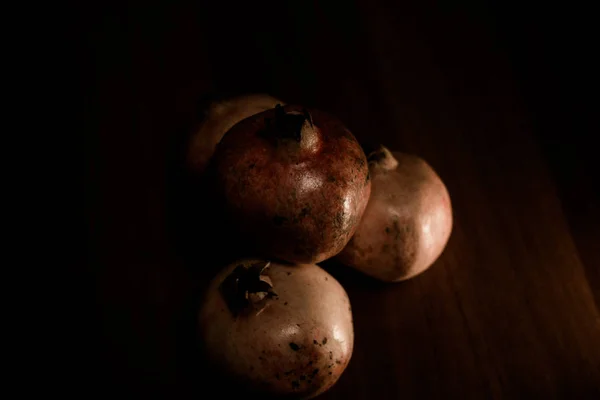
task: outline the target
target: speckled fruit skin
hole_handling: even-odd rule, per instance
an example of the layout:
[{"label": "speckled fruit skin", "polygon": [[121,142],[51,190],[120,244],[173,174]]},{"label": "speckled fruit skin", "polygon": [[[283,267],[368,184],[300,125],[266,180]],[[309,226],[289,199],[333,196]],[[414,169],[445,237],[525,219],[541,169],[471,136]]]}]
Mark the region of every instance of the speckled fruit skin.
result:
[{"label": "speckled fruit skin", "polygon": [[218,287],[239,264],[249,265],[259,260],[241,260],[223,269],[210,284],[203,304],[199,313],[200,338],[209,357],[229,376],[249,390],[261,392],[267,395],[306,399],[311,398],[325,391],[335,383],[348,365],[352,355],[354,338],[352,315],[349,299],[343,287],[328,273],[316,265],[303,265],[297,266],[275,263],[271,263],[266,273],[271,280],[276,296],[268,299],[258,308],[251,308],[234,317]]},{"label": "speckled fruit skin", "polygon": [[187,165],[191,171],[198,174],[202,174],[205,170],[215,150],[216,146],[228,130],[240,121],[255,114],[274,108],[278,104],[286,104],[270,95],[257,93],[238,96],[212,102],[204,112],[204,118],[198,130],[192,135],[188,149],[187,160]]},{"label": "speckled fruit skin", "polygon": [[384,148],[384,157],[376,161],[370,161],[370,169],[372,181],[372,191],[368,206],[357,230],[345,249],[337,256],[337,260],[379,280],[390,282],[402,281],[414,277],[429,268],[443,251],[450,236],[453,224],[452,209],[449,194],[443,182],[431,167],[422,159],[416,156],[397,152],[391,153]]},{"label": "speckled fruit skin", "polygon": [[[215,192],[232,224],[258,254],[295,263],[317,263],[334,256],[341,251],[352,236],[361,218],[369,198],[371,187],[366,156],[353,135],[339,120],[321,111],[308,109],[314,125],[298,144],[292,139],[274,141],[261,134],[276,116],[276,110],[269,110],[245,119],[236,125],[226,134],[218,145],[212,161],[215,175]],[[301,113],[304,109],[298,106],[284,106],[285,113]]]}]

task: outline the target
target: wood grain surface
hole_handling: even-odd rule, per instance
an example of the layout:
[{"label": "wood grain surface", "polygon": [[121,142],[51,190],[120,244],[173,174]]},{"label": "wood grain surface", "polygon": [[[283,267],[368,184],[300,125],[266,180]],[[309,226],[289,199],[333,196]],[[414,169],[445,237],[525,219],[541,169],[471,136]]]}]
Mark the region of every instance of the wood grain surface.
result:
[{"label": "wood grain surface", "polygon": [[267,92],[288,102],[315,106],[339,116],[361,141],[380,141],[392,149],[417,154],[426,159],[446,183],[453,203],[455,226],[445,252],[429,271],[404,283],[383,285],[329,261],[323,265],[347,288],[353,308],[356,336],[353,360],[339,381],[322,399],[469,398],[600,398],[600,244],[596,190],[589,176],[586,146],[571,145],[584,136],[561,129],[569,124],[558,103],[551,103],[542,92],[534,62],[517,52],[520,39],[504,35],[500,9],[461,3],[448,7],[429,2],[397,3],[371,0],[334,6],[323,2],[277,2],[267,6],[199,3],[92,5],[82,11],[80,23],[88,41],[84,50],[87,63],[86,199],[88,228],[87,287],[78,312],[89,316],[85,330],[86,344],[78,349],[78,360],[97,366],[96,372],[81,374],[89,392],[120,391],[134,398],[149,395],[170,398],[212,398],[209,389],[231,387],[210,374],[194,346],[195,308],[203,287],[215,268],[235,254],[235,243],[214,244],[201,239],[216,223],[202,201],[202,187],[193,191],[181,165],[185,139],[197,127],[200,103],[215,93]]}]

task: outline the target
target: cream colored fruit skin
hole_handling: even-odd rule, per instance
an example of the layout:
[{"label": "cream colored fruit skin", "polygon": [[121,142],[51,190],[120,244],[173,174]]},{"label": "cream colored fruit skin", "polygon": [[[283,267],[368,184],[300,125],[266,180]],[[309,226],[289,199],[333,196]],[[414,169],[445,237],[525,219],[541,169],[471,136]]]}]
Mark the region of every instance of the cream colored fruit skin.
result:
[{"label": "cream colored fruit skin", "polygon": [[[254,387],[264,383],[268,393],[277,395],[296,394],[303,398],[311,398],[330,388],[339,378],[351,359],[354,341],[352,314],[349,299],[343,287],[323,269],[315,265],[291,265],[272,263],[267,272],[278,298],[269,299],[265,307],[247,316],[234,317],[228,308],[219,290],[219,286],[240,262],[236,262],[223,270],[211,283],[199,315],[200,331],[209,356],[232,375],[246,379],[254,383]],[[299,345],[298,351],[291,348],[290,342]],[[244,264],[249,265],[253,260],[244,260]]]},{"label": "cream colored fruit skin", "polygon": [[453,222],[452,210],[449,193],[441,179],[425,161],[417,156],[394,152],[393,156],[398,161],[397,165],[386,160],[389,165],[371,164],[372,190],[370,199],[358,229],[348,245],[337,257],[341,262],[377,279],[388,282],[395,282],[409,279],[427,270],[443,252],[451,233]]},{"label": "cream colored fruit skin", "polygon": [[226,100],[212,103],[209,108],[205,119],[197,132],[193,135],[191,139],[187,157],[189,168],[196,173],[200,174],[204,171],[215,150],[216,146],[227,131],[240,121],[251,116],[275,107],[277,104],[286,105],[282,101],[266,94],[250,94],[231,98]]}]

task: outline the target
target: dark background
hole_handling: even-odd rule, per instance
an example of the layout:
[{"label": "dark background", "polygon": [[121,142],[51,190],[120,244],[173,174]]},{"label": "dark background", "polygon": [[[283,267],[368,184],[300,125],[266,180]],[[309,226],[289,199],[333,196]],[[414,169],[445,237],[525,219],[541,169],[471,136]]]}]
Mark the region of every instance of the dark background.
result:
[{"label": "dark background", "polygon": [[298,1],[261,3],[155,2],[90,2],[79,6],[74,28],[84,78],[87,263],[76,275],[79,280],[68,308],[76,322],[66,337],[72,350],[70,389],[90,393],[117,392],[173,398],[207,397],[214,380],[199,360],[193,337],[194,305],[215,261],[229,257],[198,240],[199,232],[210,229],[210,212],[190,202],[180,160],[185,139],[197,127],[201,102],[214,93],[264,91],[290,102],[322,108],[340,117],[360,140],[379,140],[391,148],[420,155],[430,162],[448,186],[454,206],[455,226],[446,251],[428,272],[408,282],[383,286],[330,262],[329,270],[345,285],[354,307],[356,338],[353,360],[339,383],[322,398],[560,398],[600,396],[600,244],[596,152],[592,140],[599,128],[592,105],[597,104],[594,28],[591,11],[571,4],[568,8],[535,3],[399,1],[372,0],[353,2]]}]

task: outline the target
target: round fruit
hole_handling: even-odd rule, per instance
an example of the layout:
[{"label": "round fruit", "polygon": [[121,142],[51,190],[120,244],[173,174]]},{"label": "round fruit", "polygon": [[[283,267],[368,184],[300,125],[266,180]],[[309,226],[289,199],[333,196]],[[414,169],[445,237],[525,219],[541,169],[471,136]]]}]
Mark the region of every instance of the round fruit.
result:
[{"label": "round fruit", "polygon": [[280,100],[265,94],[249,94],[212,102],[204,112],[204,117],[201,125],[197,132],[192,136],[187,156],[189,169],[197,173],[202,173],[205,169],[215,150],[217,144],[228,130],[240,121],[248,117],[266,110],[274,108],[278,104],[283,104]]},{"label": "round fruit", "polygon": [[368,206],[357,230],[347,246],[338,256],[339,261],[375,278],[390,282],[406,280],[426,270],[440,256],[450,236],[453,222],[450,198],[446,187],[434,170],[423,160],[416,156],[396,152],[392,154],[389,150],[382,146],[369,155],[369,165],[372,181],[372,191]]},{"label": "round fruit", "polygon": [[231,222],[259,254],[296,263],[317,263],[333,256],[340,252],[354,233],[368,201],[371,185],[366,157],[352,133],[337,119],[323,112],[287,105],[257,114],[238,123],[221,140],[213,158],[216,194]]},{"label": "round fruit", "polygon": [[200,335],[208,356],[218,367],[246,390],[277,396],[290,395],[296,398],[311,398],[331,387],[338,379],[348,364],[352,354],[354,337],[351,308],[347,294],[341,285],[328,273],[316,265],[305,265],[295,266],[260,260],[243,260],[226,267],[211,283],[199,315]]}]

